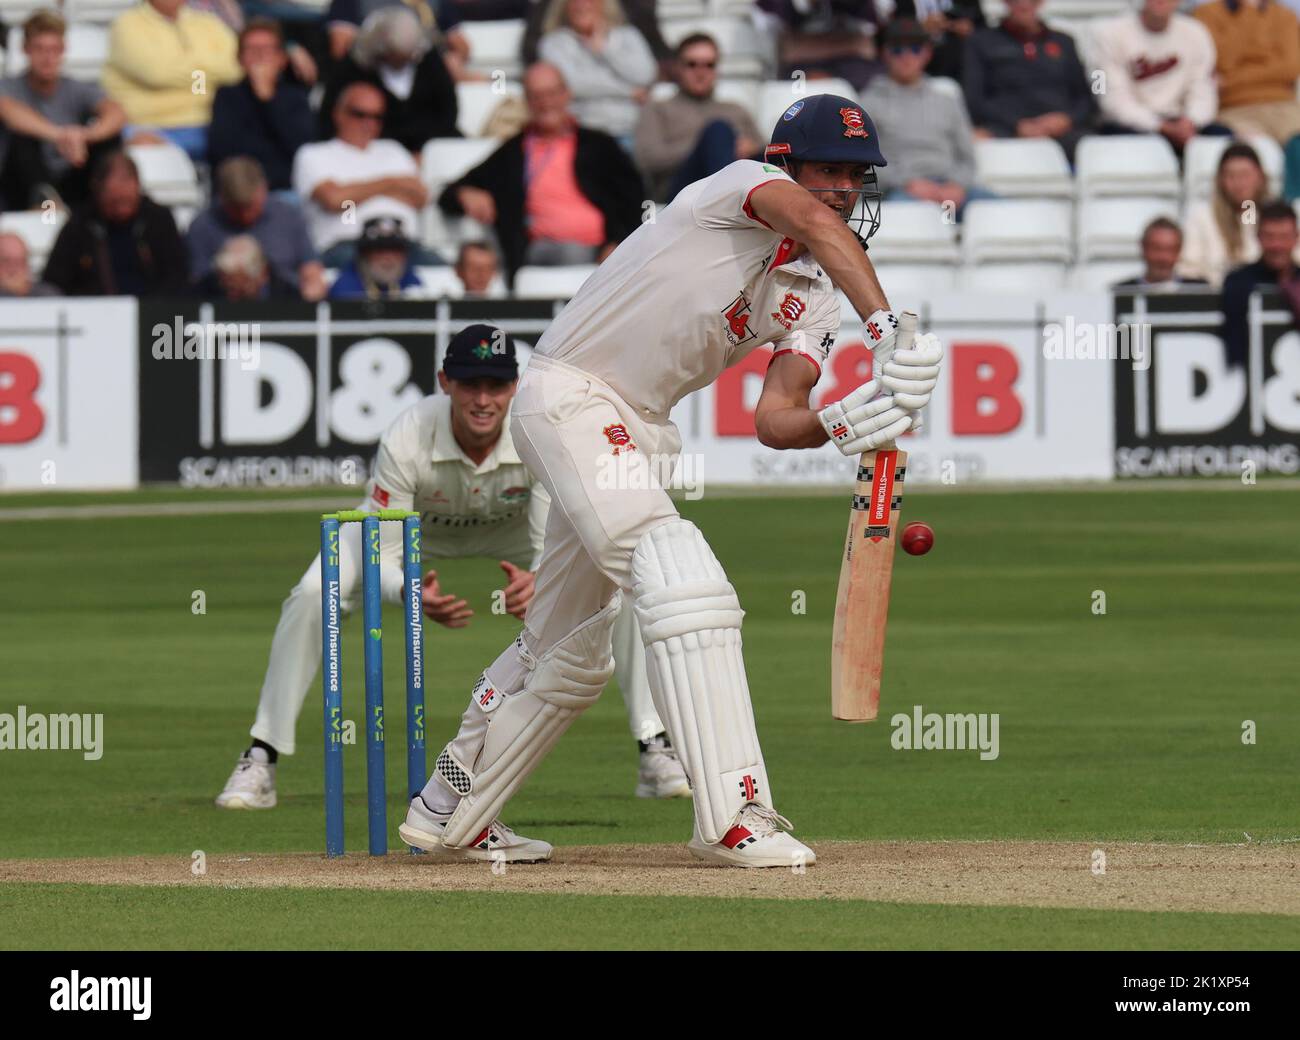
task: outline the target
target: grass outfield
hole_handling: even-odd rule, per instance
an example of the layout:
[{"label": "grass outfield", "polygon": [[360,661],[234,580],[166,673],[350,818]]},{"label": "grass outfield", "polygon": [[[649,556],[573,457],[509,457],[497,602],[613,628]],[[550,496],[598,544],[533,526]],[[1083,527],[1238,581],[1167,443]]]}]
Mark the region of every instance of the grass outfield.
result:
[{"label": "grass outfield", "polygon": [[0,885],[0,920],[13,926],[5,946],[16,949],[336,949],[477,950],[489,935],[494,949],[693,950],[736,948],[740,929],[745,950],[1046,949],[1102,948],[1124,950],[1205,949],[1287,950],[1297,946],[1296,918],[1259,914],[1163,913],[893,904],[858,901],[731,900],[676,897],[493,893],[399,893],[356,891],[187,891],[126,886]]},{"label": "grass outfield", "polygon": [[[1284,840],[1300,835],[1294,791],[1300,716],[1295,710],[1295,591],[1300,575],[1294,492],[1267,486],[1142,492],[908,493],[903,517],[933,523],[938,543],[928,557],[897,560],[881,723],[853,727],[829,719],[829,633],[845,517],[844,497],[710,498],[682,505],[709,537],[740,593],[751,688],[778,806],[806,840],[1002,839],[1216,843]],[[104,712],[105,755],[93,763],[74,753],[0,752],[0,858],[305,851],[323,847],[319,694],[314,687],[298,729],[299,754],[280,760],[280,807],[270,813],[218,813],[210,804],[246,741],[280,602],[312,557],[318,533],[313,513],[13,521],[0,526],[0,631],[5,632],[0,712]],[[690,807],[631,799],[637,755],[615,690],[580,720],[512,805],[506,821],[561,845],[685,841]],[[1163,915],[1170,925],[1098,925],[1102,912],[855,906],[853,913],[798,901],[782,907],[793,933],[831,945],[890,944],[869,926],[852,942],[850,924],[895,914],[915,946],[988,945],[1269,945],[1256,920],[1215,914],[1213,935],[1186,915]],[[477,673],[515,634],[515,623],[488,613],[496,561],[440,562],[444,588],[468,597],[478,616],[464,632],[427,628],[429,747],[449,738]],[[919,704],[927,711],[1000,714],[1000,758],[982,763],[975,753],[892,751],[888,716]],[[619,897],[521,897],[492,893],[443,896],[445,913],[505,913],[517,897],[535,944],[559,944],[551,921],[591,922],[591,942],[630,933],[604,925]],[[108,908],[131,900],[125,891],[50,887],[0,901],[0,932],[13,937],[27,914],[52,915],[64,895],[84,945],[130,941]],[[390,733],[403,733],[400,619],[390,607],[387,679]],[[365,847],[363,754],[348,749],[348,846]],[[345,711],[357,721],[362,690],[359,620],[351,618],[345,648]],[[182,894],[148,890],[161,910],[221,917],[222,892]],[[359,946],[404,945],[401,927],[338,931]],[[405,762],[395,747],[389,758],[390,822],[395,829]],[[255,942],[234,917],[213,943]],[[281,898],[310,913],[321,893],[291,892]],[[701,921],[726,901],[695,900]],[[668,930],[662,944],[690,944],[689,933]],[[26,937],[59,946],[54,926]],[[1257,744],[1241,743],[1245,720],[1256,724]],[[194,591],[206,594],[206,614],[190,612]],[[1106,615],[1093,614],[1094,592],[1105,593]],[[806,614],[791,611],[804,592]]]}]

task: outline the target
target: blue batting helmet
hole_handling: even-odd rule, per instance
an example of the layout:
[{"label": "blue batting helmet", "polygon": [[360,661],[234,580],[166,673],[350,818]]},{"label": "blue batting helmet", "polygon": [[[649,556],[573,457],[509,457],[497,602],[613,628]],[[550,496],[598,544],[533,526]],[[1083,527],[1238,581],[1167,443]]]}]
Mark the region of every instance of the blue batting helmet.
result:
[{"label": "blue batting helmet", "polygon": [[850,99],[836,95],[820,94],[797,99],[789,106],[778,120],[764,154],[768,162],[785,167],[792,161],[818,161],[864,165],[869,168],[862,189],[842,193],[859,196],[851,207],[846,207],[845,219],[864,246],[879,227],[881,196],[874,168],[887,165],[874,124],[861,105]]}]

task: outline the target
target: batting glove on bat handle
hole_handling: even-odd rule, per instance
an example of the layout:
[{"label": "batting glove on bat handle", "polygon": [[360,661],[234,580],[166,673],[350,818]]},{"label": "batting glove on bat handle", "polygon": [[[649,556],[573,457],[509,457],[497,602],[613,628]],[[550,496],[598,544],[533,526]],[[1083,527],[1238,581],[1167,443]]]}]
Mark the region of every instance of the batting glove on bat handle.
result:
[{"label": "batting glove on bat handle", "polygon": [[872,353],[874,374],[880,373],[882,366],[893,354],[896,343],[899,325],[899,318],[895,312],[881,309],[874,312],[864,321],[862,328],[864,343]]},{"label": "batting glove on bat handle", "polygon": [[873,380],[851,392],[840,401],[823,408],[817,414],[830,439],[845,456],[855,456],[891,442],[911,428],[913,416],[909,412],[897,406],[890,395],[879,396],[879,384]]},{"label": "batting glove on bat handle", "polygon": [[911,348],[897,351],[880,369],[879,382],[884,389],[893,393],[896,403],[901,407],[910,411],[916,411],[928,404],[932,391],[937,383],[943,358],[943,347],[937,336],[928,333],[917,338]]}]

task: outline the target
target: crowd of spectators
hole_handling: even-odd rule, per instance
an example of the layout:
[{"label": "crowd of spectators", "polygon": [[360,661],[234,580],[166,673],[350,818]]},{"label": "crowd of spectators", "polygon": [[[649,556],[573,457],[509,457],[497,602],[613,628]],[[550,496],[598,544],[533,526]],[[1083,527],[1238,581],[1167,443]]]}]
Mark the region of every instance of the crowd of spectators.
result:
[{"label": "crowd of spectators", "polygon": [[[196,292],[234,298],[398,297],[420,286],[417,269],[452,263],[464,293],[497,294],[524,265],[597,264],[659,204],[735,159],[760,158],[770,127],[755,125],[751,107],[717,95],[725,56],[716,38],[695,31],[669,48],[656,21],[655,0],[334,0],[324,14],[281,0],[143,0],[112,20],[100,83],[69,78],[62,69],[66,25],[54,10],[37,11],[21,28],[26,71],[0,82],[0,204],[13,211],[53,204],[68,214],[39,279],[12,273],[25,244],[13,234],[0,236],[1,293],[142,294]],[[1202,283],[1219,287],[1234,269],[1266,262],[1260,215],[1279,212],[1251,138],[1270,137],[1287,151],[1289,183],[1300,185],[1300,26],[1291,0],[1136,0],[1132,12],[1092,22],[1077,38],[1044,20],[1043,0],[1001,0],[1000,18],[989,19],[979,0],[756,0],[749,17],[771,38],[771,73],[792,76],[792,98],[820,76],[844,80],[873,117],[890,161],[879,177],[888,198],[947,203],[958,219],[968,202],[991,195],[976,177],[976,141],[986,137],[1054,140],[1071,160],[1086,134],[1160,133],[1180,155],[1196,135],[1236,137],[1222,154],[1211,199],[1135,231],[1147,270],[1133,282],[1150,289]],[[432,197],[421,157],[429,141],[459,136],[457,83],[490,79],[473,61],[467,23],[480,19],[521,21],[522,99],[504,90],[490,122],[501,142],[487,158]],[[181,148],[198,164],[209,201],[181,233],[172,211],[149,198],[127,149],[164,143]],[[457,255],[443,256],[421,239],[428,207],[478,223]]]}]

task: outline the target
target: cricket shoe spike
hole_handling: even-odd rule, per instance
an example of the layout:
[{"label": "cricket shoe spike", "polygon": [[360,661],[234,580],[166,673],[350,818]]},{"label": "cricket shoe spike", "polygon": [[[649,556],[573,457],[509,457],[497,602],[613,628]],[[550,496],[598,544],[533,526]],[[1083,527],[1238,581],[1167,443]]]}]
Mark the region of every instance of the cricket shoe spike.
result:
[{"label": "cricket shoe spike", "polygon": [[226,809],[270,809],[276,806],[277,800],[275,784],[276,766],[245,754],[240,757],[222,792],[215,799],[215,806]]},{"label": "cricket shoe spike", "polygon": [[748,803],[740,811],[720,842],[711,845],[702,840],[697,827],[688,849],[696,858],[736,866],[758,868],[780,867],[801,869],[816,862],[815,852],[788,833],[792,826],[789,821],[774,811],[757,803]]},{"label": "cricket shoe spike", "polygon": [[450,848],[443,844],[443,835],[446,829],[446,819],[441,819],[428,808],[418,795],[412,800],[405,822],[398,827],[399,835],[404,843],[411,847],[423,850],[437,859],[450,862],[478,861],[496,863],[526,863],[550,860],[554,848],[547,842],[520,836],[498,820],[493,820],[466,847]]},{"label": "cricket shoe spike", "polygon": [[691,786],[677,754],[662,734],[642,744],[636,793],[637,798],[668,799],[672,798],[691,797]]}]

